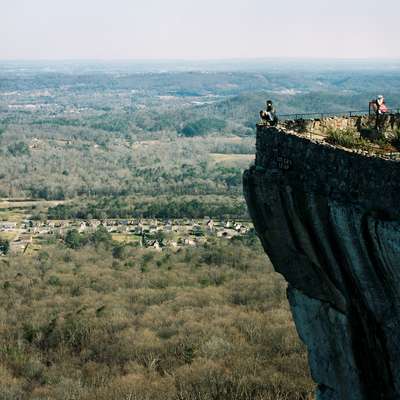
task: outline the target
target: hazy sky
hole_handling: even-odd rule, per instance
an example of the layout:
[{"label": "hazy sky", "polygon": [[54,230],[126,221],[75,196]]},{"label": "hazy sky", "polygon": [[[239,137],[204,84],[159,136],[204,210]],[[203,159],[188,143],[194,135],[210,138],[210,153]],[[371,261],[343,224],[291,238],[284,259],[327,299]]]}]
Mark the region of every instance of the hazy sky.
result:
[{"label": "hazy sky", "polygon": [[400,58],[400,0],[337,0],[333,1],[323,0],[156,0],[0,0],[0,59],[208,59],[253,57],[262,58],[268,57],[367,58],[373,57]]}]

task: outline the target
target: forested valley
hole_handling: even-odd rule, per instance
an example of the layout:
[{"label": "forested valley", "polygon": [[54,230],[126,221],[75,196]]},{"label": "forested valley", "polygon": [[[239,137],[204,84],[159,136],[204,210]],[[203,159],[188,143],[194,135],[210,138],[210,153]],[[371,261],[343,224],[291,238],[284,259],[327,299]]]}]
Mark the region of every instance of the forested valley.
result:
[{"label": "forested valley", "polygon": [[370,100],[383,92],[389,107],[400,107],[399,64],[339,63],[334,68],[327,62],[270,62],[177,64],[173,63],[88,63],[0,62],[0,400],[314,400],[314,386],[308,371],[306,350],[297,335],[286,298],[286,283],[273,269],[252,227],[242,193],[242,172],[255,161],[255,125],[267,99],[273,100],[279,114],[366,111]]}]

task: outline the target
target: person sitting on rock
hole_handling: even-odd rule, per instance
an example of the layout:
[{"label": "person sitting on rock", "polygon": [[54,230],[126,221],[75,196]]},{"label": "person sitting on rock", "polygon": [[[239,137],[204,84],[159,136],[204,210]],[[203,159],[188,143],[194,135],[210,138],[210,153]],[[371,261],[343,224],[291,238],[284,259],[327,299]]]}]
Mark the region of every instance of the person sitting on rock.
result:
[{"label": "person sitting on rock", "polygon": [[266,101],[266,110],[261,110],[260,112],[260,116],[263,123],[269,125],[274,126],[277,124],[278,120],[276,113],[276,110],[271,100]]}]

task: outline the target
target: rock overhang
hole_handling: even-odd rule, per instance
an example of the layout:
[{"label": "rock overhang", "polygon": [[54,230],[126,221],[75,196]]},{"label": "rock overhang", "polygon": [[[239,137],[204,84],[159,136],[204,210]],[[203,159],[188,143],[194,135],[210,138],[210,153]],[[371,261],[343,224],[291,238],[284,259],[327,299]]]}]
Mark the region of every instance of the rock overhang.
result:
[{"label": "rock overhang", "polygon": [[[400,201],[400,163],[380,154],[367,154],[333,146],[319,138],[313,139],[301,132],[288,128],[294,124],[289,121],[274,127],[259,125],[257,129],[257,147],[256,164],[244,174],[244,190],[251,217],[265,249],[278,272],[282,273],[289,283],[288,294],[298,331],[309,349],[311,370],[319,388],[319,399],[393,399],[400,393],[400,374],[392,368],[400,361],[400,354],[396,343],[400,342],[400,217],[398,205]],[[325,374],[316,367],[322,363],[327,369]],[[318,315],[319,320],[305,318],[307,314]],[[367,382],[375,378],[374,388]],[[325,312],[318,314],[318,307]],[[329,332],[336,332],[333,337]]]}]

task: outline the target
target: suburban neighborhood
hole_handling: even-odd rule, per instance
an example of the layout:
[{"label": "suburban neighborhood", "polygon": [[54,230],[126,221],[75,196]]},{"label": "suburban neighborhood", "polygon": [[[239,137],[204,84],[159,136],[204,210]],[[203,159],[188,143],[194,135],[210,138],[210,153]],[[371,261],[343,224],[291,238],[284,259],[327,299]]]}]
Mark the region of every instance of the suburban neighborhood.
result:
[{"label": "suburban neighborhood", "polygon": [[0,236],[10,242],[9,252],[13,254],[24,253],[37,250],[43,242],[47,241],[51,238],[58,240],[62,240],[68,231],[75,230],[82,234],[95,232],[99,227],[105,228],[112,236],[113,240],[128,243],[134,243],[140,247],[153,248],[160,251],[164,248],[178,249],[187,246],[195,246],[203,243],[210,237],[224,238],[228,240],[238,236],[245,236],[251,228],[251,223],[242,221],[216,221],[206,216],[202,220],[184,219],[165,220],[155,219],[114,219],[98,220],[94,219],[88,220],[52,220],[40,221],[29,219],[25,219],[19,222],[9,221],[0,221]]}]

